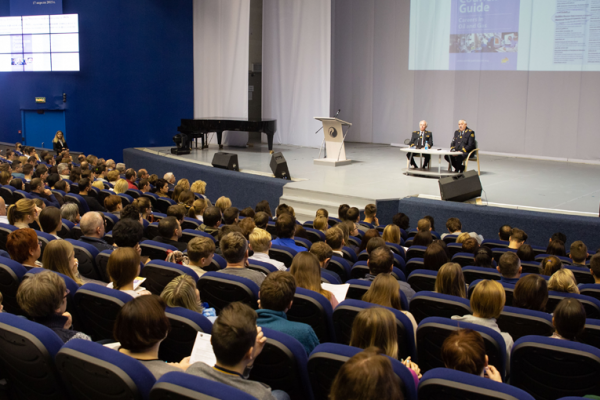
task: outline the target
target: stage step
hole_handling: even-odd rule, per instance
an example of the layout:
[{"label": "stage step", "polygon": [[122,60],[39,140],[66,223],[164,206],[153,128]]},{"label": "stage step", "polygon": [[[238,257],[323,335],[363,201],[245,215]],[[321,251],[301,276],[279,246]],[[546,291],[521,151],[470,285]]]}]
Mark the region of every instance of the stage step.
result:
[{"label": "stage step", "polygon": [[303,222],[313,220],[316,212],[320,208],[325,208],[331,217],[338,217],[338,209],[341,204],[347,204],[351,207],[357,207],[362,211],[367,204],[375,203],[375,199],[365,198],[356,196],[342,195],[337,195],[332,193],[328,193],[291,187],[287,184],[283,189],[283,194],[280,198],[279,204],[286,204],[293,207],[298,221]]}]

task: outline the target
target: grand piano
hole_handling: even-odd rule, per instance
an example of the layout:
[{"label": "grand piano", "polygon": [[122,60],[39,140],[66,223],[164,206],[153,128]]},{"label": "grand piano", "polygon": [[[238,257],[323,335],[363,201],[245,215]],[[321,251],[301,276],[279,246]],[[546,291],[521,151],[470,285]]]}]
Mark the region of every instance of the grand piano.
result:
[{"label": "grand piano", "polygon": [[267,134],[268,144],[268,148],[272,153],[273,145],[273,136],[277,129],[276,120],[256,120],[246,119],[226,118],[210,117],[212,118],[190,119],[181,119],[181,126],[178,127],[178,131],[189,136],[190,139],[196,139],[201,138],[203,149],[208,147],[208,144],[205,145],[205,136],[211,132],[217,132],[217,139],[220,149],[222,149],[222,135],[223,131],[237,131],[260,132]]}]

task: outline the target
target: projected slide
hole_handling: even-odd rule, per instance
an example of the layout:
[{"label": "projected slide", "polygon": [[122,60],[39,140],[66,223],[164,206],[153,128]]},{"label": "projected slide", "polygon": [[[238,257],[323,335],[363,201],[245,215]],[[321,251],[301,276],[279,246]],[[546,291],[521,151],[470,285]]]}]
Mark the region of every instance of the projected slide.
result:
[{"label": "projected slide", "polygon": [[527,71],[600,71],[600,0],[411,0],[409,70],[514,70]]},{"label": "projected slide", "polygon": [[79,49],[78,14],[68,14],[66,15],[43,15],[16,17],[8,17],[0,18],[0,72],[45,71],[79,71]]}]

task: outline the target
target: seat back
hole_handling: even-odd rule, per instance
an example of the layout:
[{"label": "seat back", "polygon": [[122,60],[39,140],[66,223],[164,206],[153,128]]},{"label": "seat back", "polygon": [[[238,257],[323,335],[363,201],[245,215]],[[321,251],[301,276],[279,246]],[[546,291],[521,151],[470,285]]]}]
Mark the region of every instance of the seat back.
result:
[{"label": "seat back", "polygon": [[4,306],[4,311],[14,314],[20,315],[24,314],[17,302],[16,295],[18,288],[24,276],[27,272],[27,269],[17,262],[5,257],[0,257],[0,293],[2,293],[3,297],[2,305]]},{"label": "seat back", "polygon": [[418,269],[424,269],[424,259],[419,257],[414,257],[412,258],[406,262],[405,273],[409,275],[414,271]]},{"label": "seat back", "polygon": [[201,222],[194,218],[186,217],[184,217],[184,220],[182,224],[181,223],[181,228],[185,230],[186,229],[190,229],[194,230],[200,226]]},{"label": "seat back", "polygon": [[581,342],[595,347],[600,349],[600,319],[586,319],[586,323],[584,331],[580,335],[577,339]]},{"label": "seat back", "polygon": [[[348,261],[352,264],[356,262],[357,260],[357,255],[355,251],[351,248],[347,246],[343,246],[342,250],[341,250],[343,254],[343,258]],[[310,250],[310,245],[309,248]]]},{"label": "seat back", "polygon": [[542,274],[543,271],[539,262],[531,261],[529,262],[521,262],[522,272],[523,273],[529,273]]},{"label": "seat back", "polygon": [[554,256],[558,258],[565,266],[570,265],[572,264],[572,260],[568,257],[564,256],[559,256],[543,253],[545,254],[539,254],[535,256],[535,261],[541,262],[543,259],[550,256]]},{"label": "seat back", "polygon": [[305,228],[306,233],[309,240],[313,243],[320,241],[325,241],[325,234],[322,232],[311,227],[309,228]]},{"label": "seat back", "polygon": [[74,398],[82,399],[89,398],[124,400],[129,399],[143,400],[148,399],[150,390],[155,382],[153,374],[138,360],[100,344],[80,339],[73,339],[63,346],[56,356],[56,364],[63,381]]},{"label": "seat back", "polygon": [[455,243],[451,243],[447,244],[447,247],[451,257],[452,257],[457,254],[462,252],[462,243],[458,243],[454,242]]},{"label": "seat back", "polygon": [[456,239],[458,238],[458,235],[454,234],[447,234],[449,235],[445,235],[442,240],[447,244],[454,243],[456,243]]},{"label": "seat back", "polygon": [[425,372],[435,368],[445,367],[441,357],[441,350],[444,340],[452,333],[461,329],[471,329],[479,332],[484,341],[486,354],[489,358],[489,364],[495,366],[503,377],[506,375],[506,347],[504,339],[500,333],[490,328],[480,325],[454,320],[448,318],[430,317],[421,321],[417,329],[417,335],[418,363],[421,370]]},{"label": "seat back", "polygon": [[313,291],[298,287],[295,293],[292,307],[286,313],[288,320],[307,324],[312,327],[321,343],[330,342],[335,342],[335,335],[332,317],[333,310],[330,301],[325,298],[322,294]]},{"label": "seat back", "polygon": [[50,328],[3,311],[0,315],[0,371],[2,371],[2,377],[8,380],[8,398],[15,399],[63,399],[68,398],[64,385],[60,378],[54,362],[54,357],[64,343]]},{"label": "seat back", "polygon": [[91,336],[94,341],[106,339],[113,339],[112,329],[118,313],[124,304],[132,299],[131,296],[123,292],[92,283],[88,283],[80,287],[74,295],[75,305],[79,309],[82,327],[85,333]]},{"label": "seat back", "polygon": [[566,396],[583,396],[587,394],[600,394],[600,380],[591,378],[600,376],[600,350],[592,346],[580,343],[539,336],[525,336],[515,342],[512,350],[510,366],[511,372],[511,385],[524,390],[539,399],[554,399]]},{"label": "seat back", "polygon": [[508,252],[512,252],[516,253],[517,250],[508,248],[509,247],[503,248],[499,247],[497,248],[493,248],[492,251],[493,257],[496,262],[499,262],[499,258],[505,253]]},{"label": "seat back", "polygon": [[529,335],[550,336],[554,333],[554,328],[552,322],[552,318],[550,314],[543,312],[523,309],[509,306],[505,306],[500,316],[497,320],[498,325],[501,331],[509,333],[515,341],[521,337]]},{"label": "seat back", "polygon": [[141,276],[145,277],[144,287],[153,294],[160,295],[167,284],[180,275],[189,275],[197,282],[198,278],[197,274],[191,269],[185,266],[174,263],[161,260],[150,260],[144,267],[141,272]]},{"label": "seat back", "polygon": [[[390,249],[394,253],[401,256],[404,259],[406,259],[406,256],[404,248],[400,245],[395,243],[386,242],[386,244]],[[403,240],[401,239],[400,239],[401,241]]]},{"label": "seat back", "polygon": [[74,203],[78,205],[80,214],[82,217],[85,213],[90,211],[89,207],[85,199],[78,194],[72,193],[67,193],[64,197],[64,201],[68,203]]},{"label": "seat back", "polygon": [[4,200],[6,205],[13,204],[14,204],[13,193],[13,189],[8,185],[3,185],[5,186],[0,186],[0,195]]},{"label": "seat back", "polygon": [[599,300],[600,300],[600,284],[581,284],[583,285],[579,285],[580,294],[583,295],[595,298]]},{"label": "seat back", "polygon": [[573,273],[577,283],[580,284],[594,284],[595,280],[591,273],[590,274],[590,269],[585,267],[565,265],[564,268],[569,269]]},{"label": "seat back", "polygon": [[6,251],[7,249],[6,244],[8,235],[14,231],[16,231],[18,228],[12,225],[1,223],[0,224],[0,249]]},{"label": "seat back", "polygon": [[146,256],[153,260],[165,260],[168,255],[169,251],[177,251],[177,248],[173,246],[159,242],[151,240],[146,240],[139,244],[142,250],[142,256]]},{"label": "seat back", "polygon": [[341,284],[343,283],[339,277],[338,275],[333,272],[326,269],[321,268],[320,273],[321,271],[321,281],[324,282],[332,284]]},{"label": "seat back", "polygon": [[136,189],[129,189],[124,193],[135,199],[139,198],[143,194],[140,190]]},{"label": "seat back", "polygon": [[203,300],[220,312],[224,307],[233,302],[239,301],[248,305],[253,309],[257,309],[258,293],[259,289],[255,283],[248,279],[228,274],[217,272],[207,272],[201,276],[197,283],[197,286],[201,294]]},{"label": "seat back", "polygon": [[71,229],[73,228],[74,224],[70,221],[67,220],[63,218],[62,220],[62,224],[61,228],[57,233],[57,235],[63,239],[71,238]]},{"label": "seat back", "polygon": [[150,400],[162,400],[166,399],[175,400],[210,399],[256,400],[256,398],[240,390],[228,385],[218,382],[202,378],[182,372],[169,372],[161,377],[152,388],[150,392]]},{"label": "seat back", "polygon": [[109,283],[110,279],[107,272],[107,266],[110,256],[114,250],[112,249],[107,249],[99,252],[95,259],[98,272],[100,276],[102,281]]},{"label": "seat back", "polygon": [[212,322],[207,318],[198,312],[179,307],[167,307],[165,311],[166,315],[169,320],[171,328],[167,337],[161,344],[159,350],[159,359],[168,362],[178,362],[191,354],[198,332],[211,334],[212,330]]},{"label": "seat back", "polygon": [[[217,246],[217,241],[215,237],[208,233],[201,231],[193,229],[183,229],[182,234],[181,241],[188,243],[189,243],[189,241],[196,237],[206,237],[210,238]],[[156,225],[156,234],[158,234],[158,228]],[[150,236],[153,237],[155,236]]]},{"label": "seat back", "polygon": [[153,209],[157,209],[157,202],[159,197],[155,194],[153,193],[147,192],[143,194],[140,196],[148,198],[150,201]]},{"label": "seat back", "polygon": [[600,319],[600,300],[595,298],[584,295],[573,293],[558,292],[554,291],[549,291],[549,296],[546,308],[547,313],[553,313],[555,308],[562,299],[566,297],[575,298],[579,300],[582,304],[586,312],[587,318]]},{"label": "seat back", "polygon": [[464,315],[472,313],[469,301],[460,297],[431,292],[422,291],[418,293],[411,299],[410,306],[410,311],[418,324],[424,319],[428,317],[442,317],[449,318],[455,315]]},{"label": "seat back", "polygon": [[487,239],[483,240],[482,245],[487,247],[491,249],[498,248],[507,248],[509,245],[509,241],[505,241],[497,239]]},{"label": "seat back", "polygon": [[338,256],[333,256],[330,260],[326,268],[327,269],[334,272],[339,275],[343,282],[345,282],[350,279],[351,273],[351,269],[350,265],[348,261]]},{"label": "seat back", "polygon": [[364,278],[370,271],[366,261],[358,261],[351,267],[350,279],[354,280]]},{"label": "seat back", "polygon": [[153,222],[144,228],[144,236],[150,238],[154,238],[154,237],[158,236],[158,222]]},{"label": "seat back", "polygon": [[288,269],[289,267],[290,269],[293,259],[297,253],[295,250],[288,247],[273,244],[269,250],[269,254],[270,258],[277,260],[284,263]]},{"label": "seat back", "polygon": [[217,254],[214,254],[211,264],[202,268],[206,271],[218,271],[218,270],[226,268],[227,263],[225,259],[221,256]]},{"label": "seat back", "polygon": [[105,228],[105,232],[107,232],[112,231],[112,230],[114,226],[119,220],[119,218],[115,215],[111,213],[107,212],[106,212],[102,214],[106,225]]},{"label": "seat back", "polygon": [[166,214],[168,208],[169,206],[177,204],[175,201],[169,198],[163,197],[158,197],[157,201],[156,202],[156,206],[159,211]]},{"label": "seat back", "polygon": [[412,245],[414,246],[409,247],[407,251],[406,252],[406,261],[407,261],[413,258],[423,258],[426,250],[426,246],[416,246]]},{"label": "seat back", "polygon": [[274,390],[282,390],[289,394],[292,399],[313,399],[310,383],[307,372],[307,358],[306,351],[302,344],[292,337],[283,333],[266,328],[261,328],[267,340],[263,349],[259,356],[255,360],[254,365],[250,373],[250,379],[267,384]]},{"label": "seat back", "polygon": [[422,269],[417,269],[412,271],[409,276],[407,281],[415,292],[425,291],[429,291],[433,292],[435,289],[435,284],[437,277],[437,271],[434,271]]},{"label": "seat back", "polygon": [[105,280],[98,270],[96,263],[96,258],[99,252],[93,245],[78,240],[70,239],[65,239],[74,246],[75,258],[77,258],[79,264],[78,269],[81,275],[87,278],[98,280]]},{"label": "seat back", "polygon": [[306,248],[308,251],[313,243],[308,239],[303,238],[299,237],[295,237],[294,240],[295,244],[298,246],[300,246]]},{"label": "seat back", "polygon": [[80,225],[78,223],[76,226],[75,224],[71,230],[71,235],[70,237],[75,240],[77,240],[82,236],[83,236]]},{"label": "seat back", "polygon": [[465,267],[471,265],[473,265],[474,261],[474,257],[473,254],[469,253],[462,252],[458,252],[452,256],[452,262],[458,263],[461,267]]},{"label": "seat back", "polygon": [[247,268],[255,270],[265,274],[266,275],[270,274],[271,272],[275,272],[279,270],[273,265],[269,263],[251,259],[249,259]]}]

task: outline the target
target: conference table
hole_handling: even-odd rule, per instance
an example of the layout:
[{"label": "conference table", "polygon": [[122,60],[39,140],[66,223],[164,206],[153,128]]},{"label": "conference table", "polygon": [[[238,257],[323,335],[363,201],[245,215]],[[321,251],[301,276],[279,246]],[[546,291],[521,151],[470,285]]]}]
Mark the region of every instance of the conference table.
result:
[{"label": "conference table", "polygon": [[[438,155],[438,172],[422,169],[423,161],[423,157],[419,157],[419,168],[410,168],[410,159],[407,158],[407,166],[406,171],[407,175],[414,175],[437,176],[441,177],[444,176],[451,176],[459,174],[450,170],[442,170],[442,157],[446,155],[451,156],[455,156],[463,154],[459,151],[451,151],[450,148],[439,148],[434,146],[434,147],[427,150],[423,148],[419,149],[412,147],[401,148],[400,151],[404,153],[412,153],[416,155],[419,154],[428,154],[432,156]],[[431,158],[430,163],[430,167],[433,161]]]}]

